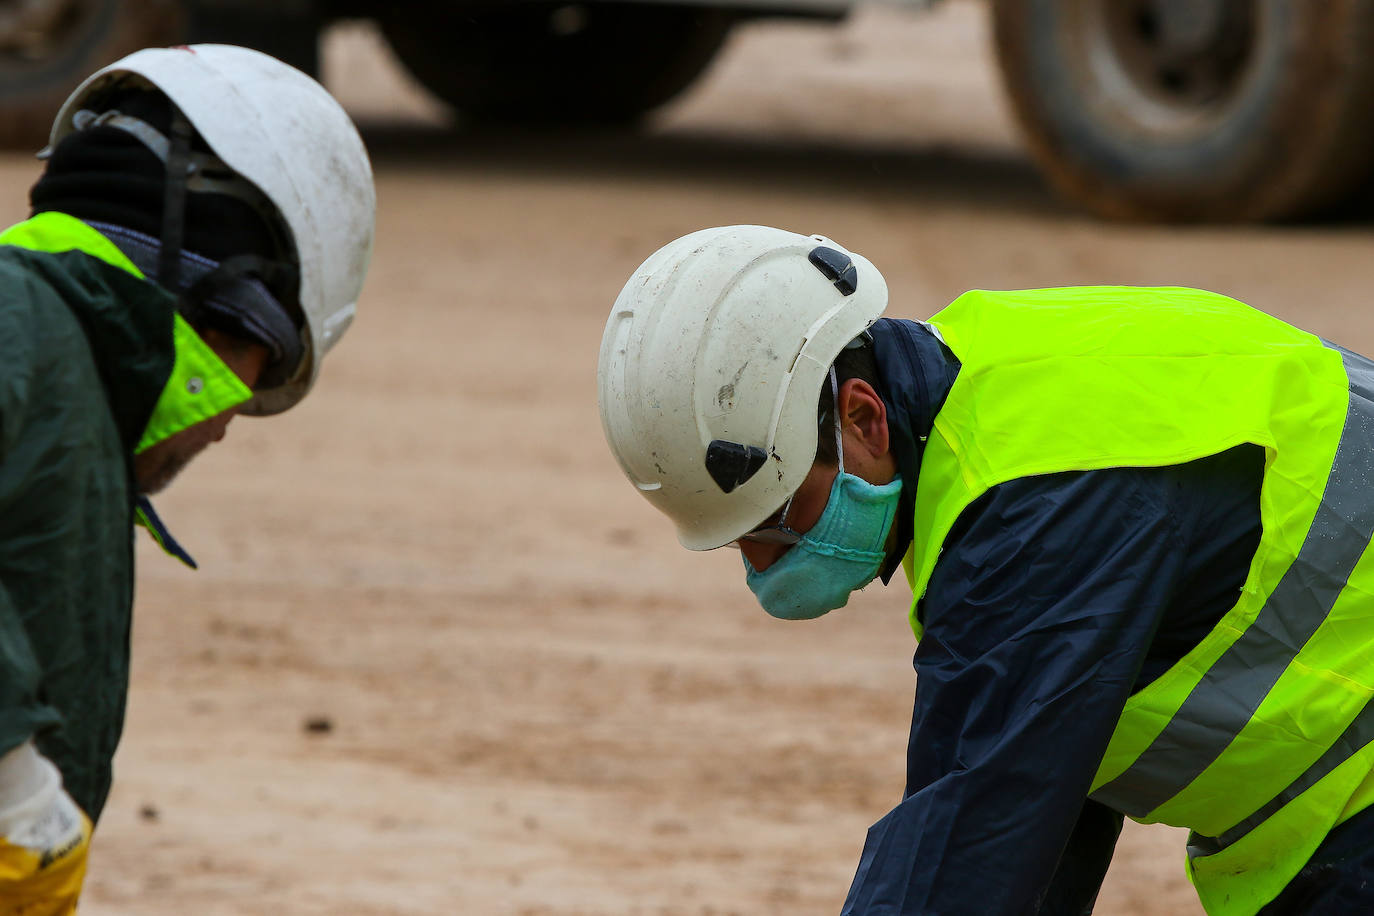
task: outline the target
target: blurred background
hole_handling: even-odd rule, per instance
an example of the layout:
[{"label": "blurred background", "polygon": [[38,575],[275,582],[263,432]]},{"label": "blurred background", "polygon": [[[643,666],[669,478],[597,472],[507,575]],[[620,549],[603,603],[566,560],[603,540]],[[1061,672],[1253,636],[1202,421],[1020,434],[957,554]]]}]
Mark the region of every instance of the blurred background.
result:
[{"label": "blurred background", "polygon": [[[130,720],[97,841],[83,914],[466,914],[704,916],[838,912],[868,827],[900,799],[913,683],[906,585],[874,586],[825,619],[790,625],[764,616],[745,587],[737,553],[690,554],[623,479],[602,438],[594,397],[597,348],[611,302],[632,270],[662,243],[703,226],[750,222],[827,235],[871,258],[889,280],[891,316],[925,318],[966,289],[1093,284],[1190,285],[1225,292],[1359,351],[1374,352],[1367,183],[1370,88],[1362,54],[1374,4],[1254,0],[956,0],[916,6],[761,0],[727,8],[629,4],[492,5],[10,0],[0,17],[0,190],[14,221],[24,217],[38,149],[57,105],[80,77],[140,44],[209,39],[256,45],[316,71],[360,123],[378,177],[379,240],[358,320],[307,402],[280,419],[243,419],[158,502],[162,516],[203,567],[193,574],[140,542]],[[1201,913],[1183,875],[1183,835],[1171,829],[1128,826],[1096,911],[1111,916]]]}]

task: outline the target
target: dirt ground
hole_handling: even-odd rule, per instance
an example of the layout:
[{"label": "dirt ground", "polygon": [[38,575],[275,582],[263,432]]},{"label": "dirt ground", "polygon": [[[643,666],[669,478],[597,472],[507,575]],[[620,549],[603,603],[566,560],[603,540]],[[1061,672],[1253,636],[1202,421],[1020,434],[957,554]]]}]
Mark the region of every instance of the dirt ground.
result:
[{"label": "dirt ground", "polygon": [[[1370,226],[1182,230],[1097,224],[1055,201],[1022,155],[997,88],[978,6],[962,1],[925,16],[876,9],[841,27],[765,23],[739,31],[709,76],[638,136],[487,137],[449,129],[447,115],[406,83],[366,28],[346,27],[329,40],[327,79],[363,125],[375,159],[380,201],[378,248],[358,320],[308,402],[281,419],[242,420],[159,503],[165,519],[203,566],[193,574],[141,542],[130,714],[112,796],[94,846],[84,916],[276,914],[524,914],[528,916],[704,916],[838,913],[868,826],[899,800],[913,682],[905,584],[865,591],[845,610],[808,624],[774,622],[754,606],[733,553],[689,554],[621,477],[602,439],[595,402],[595,361],[610,302],[635,266],[664,241],[704,226],[750,221],[828,235],[872,258],[888,277],[892,316],[926,317],[964,289],[1102,283],[1198,285],[1230,293],[1357,349],[1374,350],[1368,301]],[[1096,912],[1110,916],[1200,913],[1182,873],[1182,835],[1169,829],[1128,827]],[[36,164],[16,155],[0,160],[0,187],[17,219]]]}]

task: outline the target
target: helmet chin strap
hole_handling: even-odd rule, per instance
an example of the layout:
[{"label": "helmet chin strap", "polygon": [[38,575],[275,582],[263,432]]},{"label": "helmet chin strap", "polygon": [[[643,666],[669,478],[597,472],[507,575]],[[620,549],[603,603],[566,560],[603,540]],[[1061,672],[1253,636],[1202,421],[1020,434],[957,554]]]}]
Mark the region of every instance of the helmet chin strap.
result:
[{"label": "helmet chin strap", "polygon": [[180,255],[183,247],[187,178],[192,166],[190,158],[192,138],[192,126],[178,107],[172,105],[171,136],[165,160],[166,172],[161,248],[156,277],[159,283],[167,290],[179,290]]},{"label": "helmet chin strap", "polygon": [[829,370],[828,377],[832,393],[833,425],[839,474],[844,475],[844,462],[838,391],[839,384],[836,370],[833,363]]}]

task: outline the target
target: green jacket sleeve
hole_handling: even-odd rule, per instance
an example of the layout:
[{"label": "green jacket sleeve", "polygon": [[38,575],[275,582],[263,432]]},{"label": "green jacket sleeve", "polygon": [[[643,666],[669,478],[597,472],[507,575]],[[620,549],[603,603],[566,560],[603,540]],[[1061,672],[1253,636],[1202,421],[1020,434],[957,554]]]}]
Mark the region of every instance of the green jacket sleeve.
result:
[{"label": "green jacket sleeve", "polygon": [[[121,435],[119,417],[148,411],[133,409],[118,387],[142,377],[125,362],[102,364],[96,354],[112,350],[140,357],[138,334],[95,321],[99,316],[126,317],[131,311],[113,285],[122,273],[80,253],[48,255],[0,246],[0,594],[0,751],[33,735],[41,752],[60,768],[69,793],[93,819],[97,818],[110,782],[110,764],[122,729],[126,695],[133,581],[133,496],[129,449],[138,432]],[[161,385],[143,384],[137,403],[151,405]],[[141,345],[163,363],[171,361],[150,345]]]},{"label": "green jacket sleeve", "polygon": [[[58,712],[40,699],[42,671],[25,625],[22,608],[17,606],[5,576],[0,573],[0,753],[4,753],[38,732],[61,721]],[[24,309],[2,309],[0,313],[0,480],[13,481],[13,473],[24,460],[17,456],[28,437],[34,414],[31,395],[38,385],[35,356],[31,343],[36,332],[33,313]],[[13,517],[11,500],[5,498],[0,510]],[[15,493],[16,487],[0,487],[0,493]]]},{"label": "green jacket sleeve", "polygon": [[0,754],[7,752],[38,732],[54,725],[60,720],[57,711],[39,700],[40,668],[22,621],[11,601],[7,590],[0,584]]}]

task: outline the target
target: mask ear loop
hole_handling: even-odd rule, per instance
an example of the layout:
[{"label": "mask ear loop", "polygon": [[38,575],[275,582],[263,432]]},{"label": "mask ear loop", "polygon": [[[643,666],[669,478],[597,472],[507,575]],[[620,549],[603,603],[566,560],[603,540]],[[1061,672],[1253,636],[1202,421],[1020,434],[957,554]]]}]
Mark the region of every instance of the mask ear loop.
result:
[{"label": "mask ear loop", "polygon": [[[829,378],[832,391],[832,411],[834,415],[836,448],[840,475],[844,473],[842,441],[838,412],[838,389],[837,374],[832,364],[829,370]],[[777,523],[777,527],[785,527],[788,515],[795,496],[794,492],[782,506]]]},{"label": "mask ear loop", "polygon": [[837,372],[832,364],[829,371],[829,378],[832,390],[832,408],[834,416],[835,437],[839,474],[844,475],[844,466],[842,442],[841,427],[839,413]]}]

